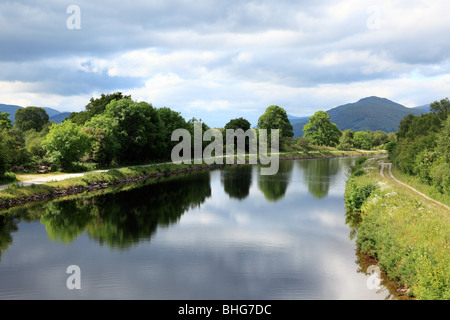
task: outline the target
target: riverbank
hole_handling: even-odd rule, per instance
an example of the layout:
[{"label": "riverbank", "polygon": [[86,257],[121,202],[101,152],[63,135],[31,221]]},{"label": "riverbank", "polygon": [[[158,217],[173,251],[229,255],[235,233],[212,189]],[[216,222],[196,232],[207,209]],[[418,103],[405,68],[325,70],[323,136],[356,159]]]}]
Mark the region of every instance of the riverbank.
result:
[{"label": "riverbank", "polygon": [[[220,164],[204,164],[179,165],[168,163],[163,164],[156,164],[141,166],[136,166],[119,169],[103,170],[89,173],[73,174],[78,176],[58,181],[47,181],[52,179],[51,176],[47,176],[38,183],[22,186],[17,182],[0,191],[0,209],[5,209],[22,204],[75,194],[87,191],[108,188],[116,185],[137,182],[179,174],[202,170],[213,169],[225,166]],[[345,157],[357,157],[368,155],[384,154],[384,151],[338,151],[327,148],[318,150],[286,153],[280,154],[280,160],[288,160]],[[70,176],[69,172],[66,176]]]},{"label": "riverbank", "polygon": [[450,299],[450,217],[449,212],[445,207],[423,197],[407,187],[390,178],[387,172],[380,174],[380,165],[376,159],[370,159],[352,169],[352,175],[346,184],[345,198],[347,210],[347,222],[355,230],[357,247],[363,252],[375,258],[387,277],[402,286],[405,294],[420,299],[427,300]]}]

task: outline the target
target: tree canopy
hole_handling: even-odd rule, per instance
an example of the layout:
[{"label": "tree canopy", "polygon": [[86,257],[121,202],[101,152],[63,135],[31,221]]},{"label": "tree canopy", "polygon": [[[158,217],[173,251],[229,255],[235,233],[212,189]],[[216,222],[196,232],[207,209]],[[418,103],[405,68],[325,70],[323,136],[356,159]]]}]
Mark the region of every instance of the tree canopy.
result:
[{"label": "tree canopy", "polygon": [[33,129],[37,131],[41,131],[48,122],[49,121],[49,117],[45,109],[38,107],[28,107],[26,108],[20,108],[16,110],[15,117],[15,126],[22,131],[27,131]]},{"label": "tree canopy", "polygon": [[120,92],[109,94],[101,94],[101,98],[91,98],[89,103],[85,107],[85,111],[71,113],[68,119],[79,125],[83,125],[95,116],[101,114],[105,111],[107,106],[111,101],[125,99],[123,98],[131,99],[131,96],[125,96]]},{"label": "tree canopy", "polygon": [[225,126],[224,129],[229,129],[236,130],[241,129],[244,131],[246,131],[250,129],[251,127],[251,123],[247,120],[241,117],[242,118],[238,118],[230,120]]},{"label": "tree canopy", "polygon": [[268,107],[263,115],[259,118],[258,123],[258,129],[267,129],[269,134],[271,129],[280,129],[280,135],[284,137],[293,137],[294,135],[293,128],[288,118],[286,111],[282,108],[276,105],[273,105]]},{"label": "tree canopy", "polygon": [[8,129],[12,128],[11,120],[9,118],[9,113],[6,112],[4,113],[0,111],[0,130],[3,129]]},{"label": "tree canopy", "polygon": [[446,98],[439,101],[436,101],[431,104],[430,103],[430,108],[431,112],[436,113],[442,120],[446,120],[450,114],[450,102],[448,98]]},{"label": "tree canopy", "polygon": [[50,156],[55,164],[61,165],[66,169],[71,167],[74,161],[78,161],[80,157],[88,152],[90,148],[90,141],[88,135],[84,132],[83,132],[81,127],[70,121],[64,121],[62,124],[53,124],[43,144],[44,148]]},{"label": "tree canopy", "polygon": [[326,112],[322,111],[318,111],[310,118],[308,123],[303,127],[304,136],[309,139],[314,143],[318,145],[332,146],[336,146],[339,142],[340,137],[342,133],[335,124],[331,122],[330,117]]}]

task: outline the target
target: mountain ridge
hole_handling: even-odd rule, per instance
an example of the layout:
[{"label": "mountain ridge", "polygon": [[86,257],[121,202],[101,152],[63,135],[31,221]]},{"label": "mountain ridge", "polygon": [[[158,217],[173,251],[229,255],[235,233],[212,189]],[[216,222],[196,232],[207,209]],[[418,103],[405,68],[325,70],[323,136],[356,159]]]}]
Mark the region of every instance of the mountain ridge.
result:
[{"label": "mountain ridge", "polygon": [[[326,111],[330,116],[331,122],[335,123],[341,131],[348,129],[355,131],[364,131],[368,130],[375,131],[380,130],[386,132],[397,132],[401,120],[409,114],[420,115],[427,112],[424,106],[413,108],[408,108],[400,104],[385,98],[373,96],[364,98],[356,102],[346,104],[332,108]],[[303,136],[303,127],[308,122],[309,118],[305,120],[293,123],[295,137],[299,137]]]}]

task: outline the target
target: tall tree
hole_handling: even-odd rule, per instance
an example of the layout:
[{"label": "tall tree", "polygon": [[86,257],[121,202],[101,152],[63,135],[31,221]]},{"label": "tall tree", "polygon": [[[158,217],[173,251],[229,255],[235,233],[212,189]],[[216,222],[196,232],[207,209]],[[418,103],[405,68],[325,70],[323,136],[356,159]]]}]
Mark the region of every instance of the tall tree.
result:
[{"label": "tall tree", "polygon": [[283,108],[276,105],[273,105],[268,107],[263,115],[261,115],[258,121],[258,129],[267,129],[269,134],[271,129],[280,129],[280,135],[284,137],[293,137],[294,135],[293,128],[289,120],[286,112]]},{"label": "tall tree", "polygon": [[450,114],[450,102],[448,98],[446,98],[439,101],[436,101],[431,104],[430,105],[430,110],[438,115],[442,120],[446,120]]},{"label": "tall tree", "polygon": [[162,123],[163,132],[162,133],[163,144],[162,159],[170,159],[172,149],[179,143],[171,141],[172,134],[175,130],[180,129],[184,129],[188,130],[190,127],[186,121],[181,115],[180,113],[172,110],[170,108],[164,107],[156,110],[159,117]]},{"label": "tall tree", "polygon": [[339,143],[339,140],[342,133],[335,124],[331,122],[330,117],[326,112],[322,111],[318,111],[310,118],[308,123],[304,126],[303,130],[305,137],[309,139],[314,143],[318,145],[335,146]]},{"label": "tall tree", "polygon": [[354,147],[358,148],[359,149],[370,150],[372,147],[373,142],[371,136],[368,132],[362,131],[357,131],[359,132],[355,132],[353,142],[354,140]]},{"label": "tall tree", "polygon": [[90,150],[90,140],[87,134],[83,131],[81,127],[70,121],[64,121],[62,124],[53,124],[43,144],[44,148],[50,156],[55,164],[61,165],[66,169],[70,169],[74,161],[76,161]]},{"label": "tall tree", "polygon": [[339,145],[339,149],[344,150],[348,150],[352,148],[353,147],[353,143],[354,133],[352,130],[348,129],[344,130],[341,137],[340,136]]},{"label": "tall tree", "polygon": [[235,130],[242,129],[244,132],[250,129],[251,127],[251,123],[247,120],[241,117],[242,118],[238,118],[230,120],[225,126],[224,128],[226,129],[230,129]]},{"label": "tall tree", "polygon": [[0,111],[0,130],[3,129],[11,129],[12,127],[11,120],[9,118],[9,113],[6,112],[4,113]]},{"label": "tall tree", "polygon": [[20,108],[16,111],[15,116],[15,126],[22,131],[27,131],[33,129],[40,132],[50,119],[45,109],[37,107],[28,107],[26,108]]},{"label": "tall tree", "polygon": [[163,124],[156,110],[151,104],[144,102],[134,102],[129,98],[125,98],[120,100],[114,100],[108,104],[104,113],[106,117],[113,121],[117,121],[117,140],[120,145],[118,160],[121,162],[135,163],[150,160],[161,160],[164,152],[164,140],[163,142],[164,131]]},{"label": "tall tree", "polygon": [[85,111],[77,112],[72,113],[69,117],[69,120],[79,125],[83,125],[95,116],[101,114],[106,110],[106,106],[114,100],[119,100],[127,98],[127,99],[131,99],[131,96],[125,96],[120,92],[109,94],[101,94],[101,98],[91,98],[89,103],[85,107]]}]

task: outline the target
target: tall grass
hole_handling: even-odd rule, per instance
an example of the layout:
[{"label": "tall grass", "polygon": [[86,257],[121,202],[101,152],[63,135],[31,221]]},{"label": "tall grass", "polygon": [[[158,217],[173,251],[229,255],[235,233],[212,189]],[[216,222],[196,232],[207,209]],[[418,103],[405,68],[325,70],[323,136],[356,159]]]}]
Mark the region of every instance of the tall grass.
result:
[{"label": "tall grass", "polygon": [[356,244],[361,250],[377,259],[389,278],[410,289],[409,294],[419,299],[444,300],[450,300],[450,214],[445,208],[426,200],[407,188],[396,183],[390,179],[382,178],[379,172],[379,168],[372,159],[364,164],[364,174],[357,176],[353,175],[347,183],[345,197],[349,215],[353,215],[356,208],[360,213],[360,220],[357,229]]}]

